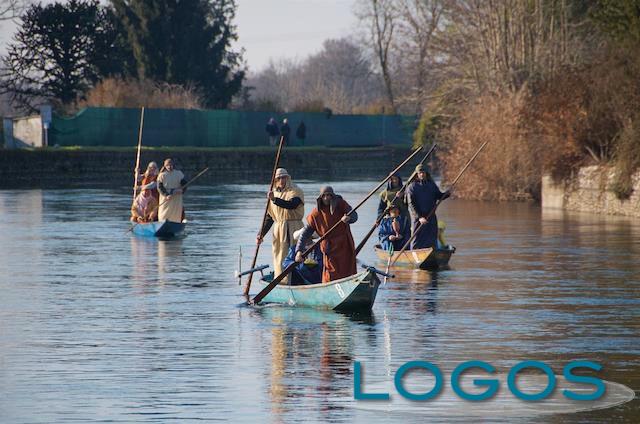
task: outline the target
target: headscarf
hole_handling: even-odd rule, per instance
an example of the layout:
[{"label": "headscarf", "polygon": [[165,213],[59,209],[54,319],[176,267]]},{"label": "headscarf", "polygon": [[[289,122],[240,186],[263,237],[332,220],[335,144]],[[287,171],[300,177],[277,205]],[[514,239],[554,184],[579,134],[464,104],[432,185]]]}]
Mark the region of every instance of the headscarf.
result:
[{"label": "headscarf", "polygon": [[160,170],[159,169],[157,163],[154,161],[153,161],[149,163],[146,170],[145,169],[144,177],[148,177],[150,175],[149,172],[151,166],[154,165],[156,170],[156,174],[154,175],[158,175]]}]

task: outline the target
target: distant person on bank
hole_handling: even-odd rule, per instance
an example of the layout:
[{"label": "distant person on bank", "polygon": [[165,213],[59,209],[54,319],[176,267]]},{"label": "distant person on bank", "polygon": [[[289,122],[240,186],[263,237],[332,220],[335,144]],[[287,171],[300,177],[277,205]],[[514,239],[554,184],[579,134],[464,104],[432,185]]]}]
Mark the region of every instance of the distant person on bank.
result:
[{"label": "distant person on bank", "polygon": [[408,217],[401,215],[399,206],[394,205],[389,210],[387,215],[381,219],[378,236],[380,243],[382,249],[389,251],[392,245],[394,251],[400,251],[406,242],[410,238],[411,230],[411,226]]},{"label": "distant person on bank", "polygon": [[283,138],[283,142],[284,146],[289,144],[289,139],[291,130],[289,125],[288,124],[288,119],[284,117],[282,126],[280,128],[280,133]]},{"label": "distant person on bank", "polygon": [[166,220],[174,222],[182,222],[184,217],[183,200],[183,194],[185,190],[181,188],[186,182],[184,175],[181,171],[174,168],[173,160],[169,158],[164,161],[164,171],[160,173],[157,179],[158,190],[160,194],[160,204],[158,212],[158,220],[162,221]]},{"label": "distant person on bank", "polygon": [[356,274],[356,266],[355,247],[349,224],[355,223],[358,218],[357,213],[348,214],[353,208],[329,186],[323,186],[316,201],[316,206],[307,217],[307,223],[303,232],[297,241],[295,261],[300,263],[304,261],[302,254],[307,243],[314,231],[321,236],[325,235],[334,225],[341,222],[320,244],[320,248],[323,255],[323,265],[322,282],[325,283],[350,276]]},{"label": "distant person on bank", "polygon": [[276,120],[272,117],[271,117],[266,125],[266,131],[269,137],[269,142],[271,147],[274,147],[277,143],[277,138],[279,134],[278,124],[277,124]]},{"label": "distant person on bank", "polygon": [[410,184],[407,189],[407,202],[412,223],[412,235],[421,223],[422,225],[418,234],[413,241],[410,247],[411,249],[436,248],[438,233],[438,224],[435,212],[427,221],[427,216],[430,214],[438,200],[443,200],[451,196],[449,191],[441,192],[424,166],[420,164],[416,166],[416,180]]},{"label": "distant person on bank", "polygon": [[303,121],[301,121],[296,131],[296,136],[301,146],[304,146],[306,137],[306,127]]},{"label": "distant person on bank", "polygon": [[[278,168],[275,175],[275,185],[274,190],[268,193],[269,200],[265,224],[258,235],[256,240],[258,244],[262,243],[264,237],[273,225],[272,246],[274,273],[277,277],[282,271],[282,264],[288,253],[291,246],[295,246],[294,233],[303,227],[304,207],[304,195],[301,189],[293,183],[286,169]],[[290,281],[288,277],[283,281],[284,285]]]}]

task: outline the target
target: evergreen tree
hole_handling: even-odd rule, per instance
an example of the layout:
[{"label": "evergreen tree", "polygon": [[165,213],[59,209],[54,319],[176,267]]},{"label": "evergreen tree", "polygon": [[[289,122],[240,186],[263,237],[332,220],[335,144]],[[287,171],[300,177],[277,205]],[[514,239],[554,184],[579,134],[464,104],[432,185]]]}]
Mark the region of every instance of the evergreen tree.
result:
[{"label": "evergreen tree", "polygon": [[231,42],[238,39],[232,22],[236,9],[235,0],[111,0],[117,14],[127,31],[137,65],[138,77],[196,88],[201,94],[207,108],[226,108],[234,95],[239,92],[245,73],[241,66],[241,54],[231,51]]},{"label": "evergreen tree", "polygon": [[108,9],[101,6],[97,0],[71,0],[66,3],[55,3],[46,5],[36,4],[29,7],[21,18],[21,24],[14,38],[15,42],[8,46],[8,52],[2,60],[3,64],[0,83],[0,92],[9,94],[14,105],[22,110],[34,110],[41,101],[50,101],[61,106],[73,102],[102,77],[125,74],[132,61],[132,56],[125,46],[114,14]]}]

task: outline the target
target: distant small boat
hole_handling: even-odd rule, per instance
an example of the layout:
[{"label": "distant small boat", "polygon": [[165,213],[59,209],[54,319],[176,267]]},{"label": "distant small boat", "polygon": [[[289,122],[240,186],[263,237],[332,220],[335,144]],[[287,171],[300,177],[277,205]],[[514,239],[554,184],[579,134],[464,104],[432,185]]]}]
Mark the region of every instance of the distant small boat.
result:
[{"label": "distant small boat", "polygon": [[[407,265],[426,270],[438,269],[448,265],[451,255],[456,251],[455,247],[447,245],[445,249],[435,249],[430,248],[411,250],[407,250],[401,253],[394,253],[392,260],[398,265]],[[380,245],[376,245],[374,248],[378,258],[386,262],[389,257],[388,251],[382,249]]]},{"label": "distant small boat", "polygon": [[[327,283],[294,286],[279,284],[261,301],[265,303],[278,303],[293,306],[302,306],[341,311],[354,311],[371,310],[374,304],[380,281],[375,271],[368,269],[361,272],[345,278]],[[258,290],[264,289],[272,279],[272,274],[257,282]]]},{"label": "distant small boat", "polygon": [[186,225],[186,221],[180,222],[181,223],[165,220],[163,221],[157,221],[146,223],[139,223],[133,227],[132,232],[138,236],[149,237],[170,238],[179,235],[183,232]]}]

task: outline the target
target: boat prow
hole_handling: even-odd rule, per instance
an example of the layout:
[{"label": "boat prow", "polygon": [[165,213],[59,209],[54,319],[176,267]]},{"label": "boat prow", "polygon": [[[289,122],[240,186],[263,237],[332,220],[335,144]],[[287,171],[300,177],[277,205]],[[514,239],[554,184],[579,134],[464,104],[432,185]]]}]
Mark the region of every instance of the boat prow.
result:
[{"label": "boat prow", "polygon": [[165,220],[163,221],[157,221],[146,223],[139,223],[133,227],[132,232],[136,235],[144,237],[172,238],[182,234],[186,225],[186,220],[179,222]]},{"label": "boat prow", "polygon": [[[281,284],[277,285],[262,301],[266,303],[276,303],[294,306],[301,306],[335,310],[343,312],[348,311],[354,311],[371,310],[375,301],[380,281],[376,273],[370,270],[366,270],[345,278],[327,283],[323,283],[308,285],[293,286]],[[266,276],[256,283],[260,291],[267,286],[273,276]]]},{"label": "boat prow", "polygon": [[[431,248],[411,250],[406,250],[401,253],[394,253],[392,260],[398,265],[402,265],[411,266],[425,270],[431,270],[447,267],[452,254],[457,250],[452,246],[447,246],[444,248],[435,250]],[[374,248],[378,258],[387,262],[389,257],[389,253],[381,248],[378,244]]]}]

